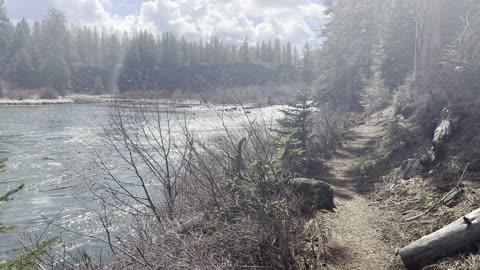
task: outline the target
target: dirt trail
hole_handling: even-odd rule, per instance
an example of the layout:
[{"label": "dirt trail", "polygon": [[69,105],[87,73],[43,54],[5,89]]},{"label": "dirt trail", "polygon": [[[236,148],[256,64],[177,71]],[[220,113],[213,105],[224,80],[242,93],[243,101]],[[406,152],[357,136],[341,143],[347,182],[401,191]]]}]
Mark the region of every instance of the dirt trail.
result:
[{"label": "dirt trail", "polygon": [[336,157],[328,163],[332,174],[330,181],[335,192],[335,203],[337,207],[336,212],[329,217],[329,223],[331,230],[331,235],[329,253],[331,257],[329,264],[333,269],[355,269],[378,270],[386,269],[394,254],[382,240],[381,229],[382,212],[356,191],[361,178],[356,169],[363,156],[370,151],[373,143],[381,139],[384,132],[384,128],[379,120],[371,120],[354,128],[352,136],[342,148],[337,151]]}]

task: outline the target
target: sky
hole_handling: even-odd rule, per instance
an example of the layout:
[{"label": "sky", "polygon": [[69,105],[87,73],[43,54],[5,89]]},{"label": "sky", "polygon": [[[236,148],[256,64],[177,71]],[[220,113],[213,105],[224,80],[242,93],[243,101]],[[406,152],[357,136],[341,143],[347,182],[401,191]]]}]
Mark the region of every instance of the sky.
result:
[{"label": "sky", "polygon": [[109,30],[113,29],[124,31],[147,29],[155,33],[172,32],[184,36],[189,39],[206,39],[214,34],[224,40],[234,42],[240,42],[246,37],[252,41],[271,40],[277,37],[284,41],[290,41],[296,44],[301,44],[307,41],[315,43],[318,38],[318,30],[322,27],[325,8],[322,4],[322,0],[6,0],[7,11],[12,21],[17,21],[24,17],[30,21],[43,19],[49,8],[56,8],[64,12],[69,22],[101,27]]}]

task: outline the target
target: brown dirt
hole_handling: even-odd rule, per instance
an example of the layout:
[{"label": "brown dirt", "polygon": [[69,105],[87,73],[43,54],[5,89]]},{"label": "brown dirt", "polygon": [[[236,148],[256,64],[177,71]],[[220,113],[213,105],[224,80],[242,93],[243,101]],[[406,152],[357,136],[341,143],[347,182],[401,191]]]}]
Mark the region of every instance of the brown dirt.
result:
[{"label": "brown dirt", "polygon": [[395,256],[395,252],[382,239],[382,224],[384,217],[381,210],[357,191],[363,179],[357,168],[363,156],[370,152],[373,145],[383,136],[384,128],[382,121],[384,117],[381,113],[365,123],[353,128],[351,136],[341,149],[337,150],[335,157],[327,164],[331,169],[331,176],[329,180],[335,192],[336,211],[328,216],[331,233],[328,248],[328,259],[327,264],[330,269],[352,269],[379,270],[388,268]]}]

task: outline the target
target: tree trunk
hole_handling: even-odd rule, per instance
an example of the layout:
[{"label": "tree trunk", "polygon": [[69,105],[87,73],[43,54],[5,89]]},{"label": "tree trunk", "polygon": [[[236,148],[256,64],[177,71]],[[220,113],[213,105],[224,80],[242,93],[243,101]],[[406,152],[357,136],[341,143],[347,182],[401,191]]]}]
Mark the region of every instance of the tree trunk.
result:
[{"label": "tree trunk", "polygon": [[417,0],[417,21],[416,30],[415,53],[415,59],[414,74],[416,81],[416,90],[421,94],[433,95],[432,84],[435,80],[434,77],[439,70],[440,62],[441,39],[440,38],[440,13],[441,1],[437,0]]},{"label": "tree trunk", "polygon": [[455,254],[459,252],[467,250],[480,241],[480,208],[459,219],[447,226],[410,244],[399,251],[400,256],[407,269],[421,269],[421,267],[428,265],[447,255]]}]

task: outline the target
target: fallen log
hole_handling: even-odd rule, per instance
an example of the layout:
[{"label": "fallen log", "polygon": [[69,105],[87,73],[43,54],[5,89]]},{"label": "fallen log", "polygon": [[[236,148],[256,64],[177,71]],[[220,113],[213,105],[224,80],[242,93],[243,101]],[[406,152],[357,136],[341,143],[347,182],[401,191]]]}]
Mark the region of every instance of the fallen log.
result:
[{"label": "fallen log", "polygon": [[398,251],[402,261],[409,270],[416,269],[420,269],[424,266],[430,264],[443,257],[465,251],[472,247],[477,243],[480,242],[480,208],[479,208],[445,227],[410,244]]}]

